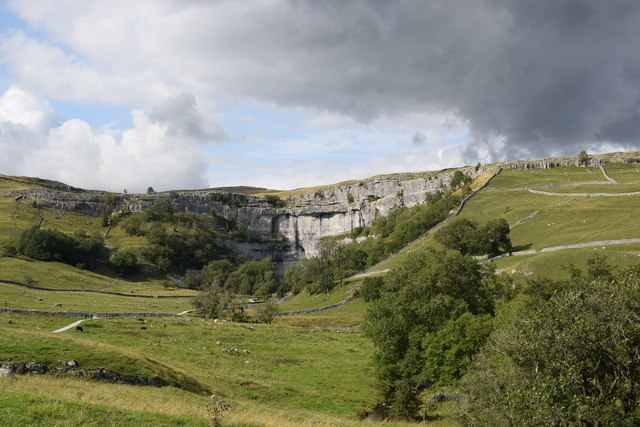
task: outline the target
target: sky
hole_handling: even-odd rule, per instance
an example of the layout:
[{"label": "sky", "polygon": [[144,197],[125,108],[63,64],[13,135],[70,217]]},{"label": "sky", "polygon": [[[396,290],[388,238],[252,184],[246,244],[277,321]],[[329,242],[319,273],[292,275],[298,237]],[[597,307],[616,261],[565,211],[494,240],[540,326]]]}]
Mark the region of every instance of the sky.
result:
[{"label": "sky", "polygon": [[91,0],[0,0],[0,174],[45,177],[88,189],[141,192],[151,185],[156,191],[242,185],[281,189],[327,184],[385,173],[421,171],[507,160],[640,149],[640,2],[633,0],[394,0]]}]

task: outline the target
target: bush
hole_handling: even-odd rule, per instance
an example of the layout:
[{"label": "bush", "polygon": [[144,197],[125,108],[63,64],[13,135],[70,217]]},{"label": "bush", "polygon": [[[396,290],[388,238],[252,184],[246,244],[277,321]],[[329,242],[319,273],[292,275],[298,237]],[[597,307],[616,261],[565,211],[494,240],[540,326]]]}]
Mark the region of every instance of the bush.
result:
[{"label": "bush", "polygon": [[261,322],[267,324],[271,324],[275,318],[278,312],[278,308],[277,304],[273,301],[268,301],[258,306],[257,311],[257,319]]},{"label": "bush", "polygon": [[46,261],[54,260],[67,263],[72,265],[83,264],[92,268],[98,263],[107,261],[108,251],[101,240],[94,237],[78,239],[55,230],[43,230],[35,226],[24,231],[21,236],[19,244],[19,252],[31,258]]},{"label": "bush", "polygon": [[610,276],[602,275],[602,268],[591,270],[599,276],[576,274],[568,281],[547,281],[536,283],[534,291],[521,295],[504,313],[504,325],[493,333],[473,369],[462,380],[462,415],[467,425],[602,425],[631,426],[640,423],[640,335],[640,271],[637,267],[624,271],[614,271],[609,267]]},{"label": "bush", "polygon": [[280,197],[276,195],[265,195],[264,197],[266,201],[274,207],[277,208],[283,208],[286,206],[286,202],[280,199]]},{"label": "bush", "polygon": [[137,215],[129,218],[124,222],[123,222],[121,226],[129,236],[144,236],[144,232],[142,228],[145,219],[141,216]]},{"label": "bush", "polygon": [[138,267],[137,259],[136,255],[132,252],[127,250],[120,250],[111,258],[110,262],[113,269],[115,271],[119,274],[126,276],[130,275],[136,272]]},{"label": "bush", "polygon": [[153,202],[150,206],[145,209],[145,222],[168,222],[172,221],[174,217],[173,208],[170,198],[163,197]]}]

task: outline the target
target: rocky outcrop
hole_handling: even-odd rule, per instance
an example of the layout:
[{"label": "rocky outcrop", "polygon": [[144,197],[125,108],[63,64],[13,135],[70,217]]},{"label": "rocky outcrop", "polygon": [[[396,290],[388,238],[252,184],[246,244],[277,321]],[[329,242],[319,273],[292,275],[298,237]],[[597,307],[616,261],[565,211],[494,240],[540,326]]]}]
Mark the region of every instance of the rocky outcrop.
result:
[{"label": "rocky outcrop", "polygon": [[87,377],[115,382],[119,382],[129,384],[161,387],[165,385],[164,381],[159,378],[151,378],[142,376],[130,375],[122,375],[112,371],[101,368],[92,370],[80,369],[69,369],[79,366],[79,362],[75,361],[60,361],[59,366],[51,366],[45,363],[37,362],[20,363],[14,362],[4,363],[0,365],[0,369],[7,373],[5,376],[31,374],[38,374],[57,373],[68,374],[80,377]]},{"label": "rocky outcrop", "polygon": [[[423,203],[426,195],[447,188],[455,170],[446,170],[440,172],[417,174],[400,174],[376,177],[360,181],[355,181],[304,193],[286,200],[286,208],[277,208],[268,203],[265,198],[226,193],[215,190],[177,191],[155,194],[117,194],[116,198],[122,210],[133,212],[141,211],[158,199],[164,197],[170,198],[175,211],[204,215],[213,215],[241,230],[245,238],[237,239],[218,238],[215,243],[233,250],[237,254],[253,260],[271,257],[279,266],[281,271],[302,258],[317,255],[317,245],[321,238],[349,233],[356,228],[369,226],[379,216],[385,216],[396,206],[413,206]],[[31,190],[8,192],[4,196],[35,207],[99,216],[102,208],[101,201],[105,193],[94,191],[67,191],[43,188]],[[473,177],[487,171],[468,167],[461,170]]]}]

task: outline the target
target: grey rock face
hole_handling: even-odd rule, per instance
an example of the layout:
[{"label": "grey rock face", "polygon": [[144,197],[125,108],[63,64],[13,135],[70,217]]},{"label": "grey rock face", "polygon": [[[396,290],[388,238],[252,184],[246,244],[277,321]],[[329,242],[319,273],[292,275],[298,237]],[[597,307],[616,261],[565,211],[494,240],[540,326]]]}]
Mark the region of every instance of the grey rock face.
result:
[{"label": "grey rock face", "polygon": [[[116,198],[123,209],[133,212],[140,212],[159,198],[169,197],[176,212],[187,212],[200,215],[214,214],[242,229],[246,240],[217,239],[216,243],[231,249],[236,253],[250,259],[260,259],[271,257],[278,265],[281,271],[298,260],[316,255],[318,244],[321,238],[349,233],[356,228],[369,226],[379,216],[385,216],[396,206],[414,206],[424,202],[425,196],[447,188],[455,170],[447,170],[435,173],[393,175],[346,183],[287,199],[287,208],[275,208],[263,198],[250,196],[237,196],[212,190],[184,191],[154,194],[117,194]],[[106,193],[93,191],[66,191],[38,188],[38,189],[5,193],[4,197],[12,197],[18,202],[40,207],[95,216],[100,216],[102,196]],[[481,167],[478,171],[470,167],[461,169],[473,178],[487,171]]]}]

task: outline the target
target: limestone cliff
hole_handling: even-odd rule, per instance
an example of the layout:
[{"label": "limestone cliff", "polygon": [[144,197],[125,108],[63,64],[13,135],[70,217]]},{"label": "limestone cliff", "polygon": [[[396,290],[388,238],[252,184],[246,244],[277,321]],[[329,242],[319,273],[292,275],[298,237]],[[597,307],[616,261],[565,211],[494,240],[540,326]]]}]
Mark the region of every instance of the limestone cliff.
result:
[{"label": "limestone cliff", "polygon": [[[377,216],[387,215],[394,206],[414,206],[424,202],[426,195],[447,187],[455,170],[447,170],[439,172],[418,174],[400,174],[376,177],[361,181],[342,184],[316,191],[302,192],[298,196],[287,199],[285,208],[275,208],[262,197],[232,195],[213,190],[177,191],[155,194],[116,194],[121,208],[133,212],[140,212],[160,197],[169,197],[175,211],[206,215],[213,214],[230,222],[248,238],[242,241],[219,239],[216,243],[250,259],[259,259],[269,256],[283,267],[289,266],[299,259],[316,255],[318,242],[321,238],[349,233],[357,227],[368,227]],[[93,191],[70,191],[46,188],[38,188],[30,190],[6,193],[17,201],[39,207],[79,213],[94,216],[100,215],[103,192]],[[474,178],[486,169],[463,168],[464,172]]]}]

